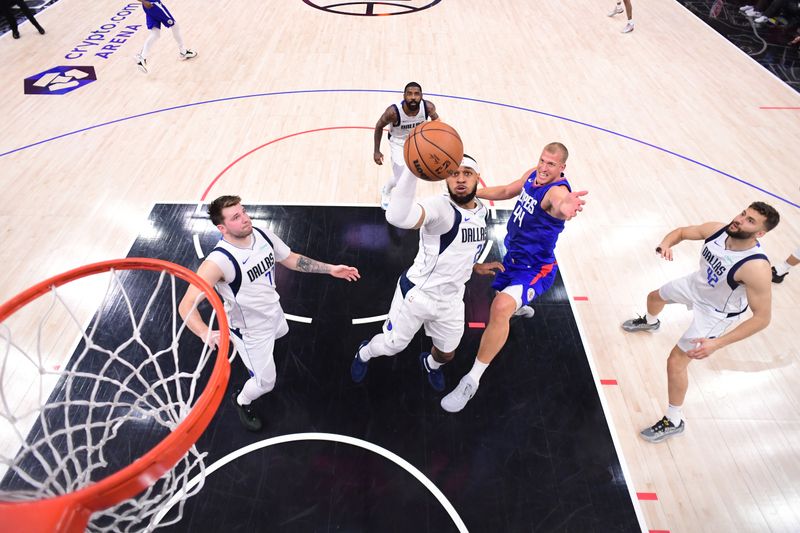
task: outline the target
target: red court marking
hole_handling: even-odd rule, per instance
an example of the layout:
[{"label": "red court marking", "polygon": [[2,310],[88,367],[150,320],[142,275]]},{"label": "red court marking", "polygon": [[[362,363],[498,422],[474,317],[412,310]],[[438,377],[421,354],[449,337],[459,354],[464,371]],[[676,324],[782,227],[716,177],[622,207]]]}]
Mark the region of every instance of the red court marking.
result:
[{"label": "red court marking", "polygon": [[760,106],[759,109],[766,110],[800,110],[800,107],[786,107],[774,106],[776,107],[768,106]]},{"label": "red court marking", "polygon": [[222,176],[231,168],[243,159],[257,151],[270,145],[290,138],[305,134],[326,131],[346,129],[365,129],[374,131],[374,127],[356,126],[339,126],[335,127],[330,127],[320,128],[294,133],[272,140],[255,148],[244,154],[236,159],[217,175],[207,187],[199,200],[204,201],[207,197],[211,189]]},{"label": "red court marking", "polygon": [[485,323],[481,322],[469,322],[468,325],[469,328],[484,328],[486,327]]},{"label": "red court marking", "polygon": [[618,385],[618,384],[617,380],[613,379],[601,379],[600,381],[601,385]]},{"label": "red court marking", "polygon": [[576,301],[587,301],[589,300],[588,296],[575,296],[573,299]]},{"label": "red court marking", "polygon": [[642,492],[636,492],[638,500],[643,501],[654,501],[658,500],[657,495],[656,493]]},{"label": "red court marking", "polygon": [[649,529],[649,533],[670,533],[670,530],[655,530],[651,529],[650,531]]}]

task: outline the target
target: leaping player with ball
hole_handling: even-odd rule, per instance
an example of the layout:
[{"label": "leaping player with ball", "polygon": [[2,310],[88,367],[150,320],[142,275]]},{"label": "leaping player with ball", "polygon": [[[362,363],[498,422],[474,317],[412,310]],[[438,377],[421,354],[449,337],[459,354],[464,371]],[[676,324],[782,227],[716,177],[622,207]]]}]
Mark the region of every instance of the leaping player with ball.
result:
[{"label": "leaping player with ball", "polygon": [[501,271],[492,285],[498,291],[491,305],[489,322],[483,334],[473,367],[460,381],[457,387],[442,399],[441,407],[448,412],[460,412],[477,391],[483,373],[505,344],[509,333],[509,321],[513,315],[531,318],[535,312],[530,306],[534,299],[549,289],[553,283],[558,269],[554,251],[558,238],[566,222],[582,211],[587,191],[573,192],[563,173],[568,155],[568,149],[561,143],[553,142],[544,147],[537,166],[525,172],[521,178],[504,186],[489,187],[476,192],[479,198],[489,200],[505,200],[520,195],[507,226],[506,250]]},{"label": "leaping player with ball", "polygon": [[[438,180],[445,176],[448,193],[429,197],[418,202],[414,201],[417,179],[408,168],[415,168],[413,164],[404,167],[398,183],[391,196],[386,214],[387,221],[400,229],[420,229],[419,251],[414,261],[400,276],[382,333],[362,342],[351,363],[351,378],[358,384],[366,378],[369,360],[382,356],[393,356],[404,350],[422,326],[433,341],[432,351],[419,354],[420,364],[432,388],[439,392],[445,390],[445,378],[441,367],[452,359],[464,331],[464,286],[474,270],[481,275],[493,274],[495,269],[503,269],[500,263],[475,264],[486,243],[486,206],[475,198],[480,170],[477,162],[466,154],[456,168],[463,151],[460,139],[454,142],[457,146],[446,159],[451,163],[437,175],[421,174],[422,179]],[[432,135],[450,137],[449,132],[436,131]]]}]

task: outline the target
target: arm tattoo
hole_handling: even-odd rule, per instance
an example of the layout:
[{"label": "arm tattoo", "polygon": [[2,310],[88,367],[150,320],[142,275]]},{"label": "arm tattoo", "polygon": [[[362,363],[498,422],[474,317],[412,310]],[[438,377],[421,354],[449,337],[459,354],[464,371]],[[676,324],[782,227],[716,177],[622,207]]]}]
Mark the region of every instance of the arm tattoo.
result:
[{"label": "arm tattoo", "polygon": [[330,268],[327,264],[319,262],[313,259],[311,259],[300,254],[297,263],[297,270],[299,271],[313,273],[326,273],[330,272]]}]

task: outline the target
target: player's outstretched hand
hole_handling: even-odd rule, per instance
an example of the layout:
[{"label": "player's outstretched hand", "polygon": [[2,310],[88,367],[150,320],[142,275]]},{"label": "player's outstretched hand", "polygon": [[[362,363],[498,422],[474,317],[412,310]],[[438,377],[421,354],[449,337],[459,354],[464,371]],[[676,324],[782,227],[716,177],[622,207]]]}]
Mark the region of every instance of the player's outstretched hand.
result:
[{"label": "player's outstretched hand", "polygon": [[376,164],[381,165],[383,164],[383,160],[384,158],[383,154],[379,151],[377,151],[373,153],[373,158]]},{"label": "player's outstretched hand", "polygon": [[582,207],[587,202],[580,197],[587,195],[588,191],[574,191],[568,193],[559,206],[562,213],[566,220],[569,220],[577,215],[584,208]]},{"label": "player's outstretched hand", "polygon": [[489,263],[477,263],[473,265],[474,272],[480,275],[495,275],[496,271],[504,272],[505,270],[503,264],[499,262],[491,262]]},{"label": "player's outstretched hand", "polygon": [[330,271],[330,275],[337,278],[344,279],[348,281],[355,281],[360,279],[360,274],[357,268],[345,265],[333,265]]},{"label": "player's outstretched hand", "polygon": [[673,256],[671,247],[667,246],[663,244],[663,243],[656,247],[655,251],[663,258],[669,261],[673,261]]}]

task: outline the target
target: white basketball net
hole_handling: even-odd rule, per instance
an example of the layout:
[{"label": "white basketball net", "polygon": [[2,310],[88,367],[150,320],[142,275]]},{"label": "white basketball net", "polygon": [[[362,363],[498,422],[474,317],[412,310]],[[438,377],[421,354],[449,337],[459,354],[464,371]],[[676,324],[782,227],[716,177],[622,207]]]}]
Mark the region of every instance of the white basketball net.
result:
[{"label": "white basketball net", "polygon": [[[180,344],[196,338],[183,323],[177,309],[175,276],[166,272],[114,271],[86,277],[51,290],[12,315],[0,327],[0,498],[5,501],[37,500],[74,492],[102,479],[131,463],[156,445],[186,417],[203,389],[215,360],[207,344],[189,354]],[[91,531],[142,531],[177,522],[182,516],[185,499],[202,489],[202,482],[186,491],[188,480],[196,476],[204,477],[204,454],[192,446],[175,467],[136,497],[93,515],[87,528]],[[154,523],[156,514],[174,495],[180,500],[161,524]],[[68,360],[58,361],[66,354],[74,354]]]}]

